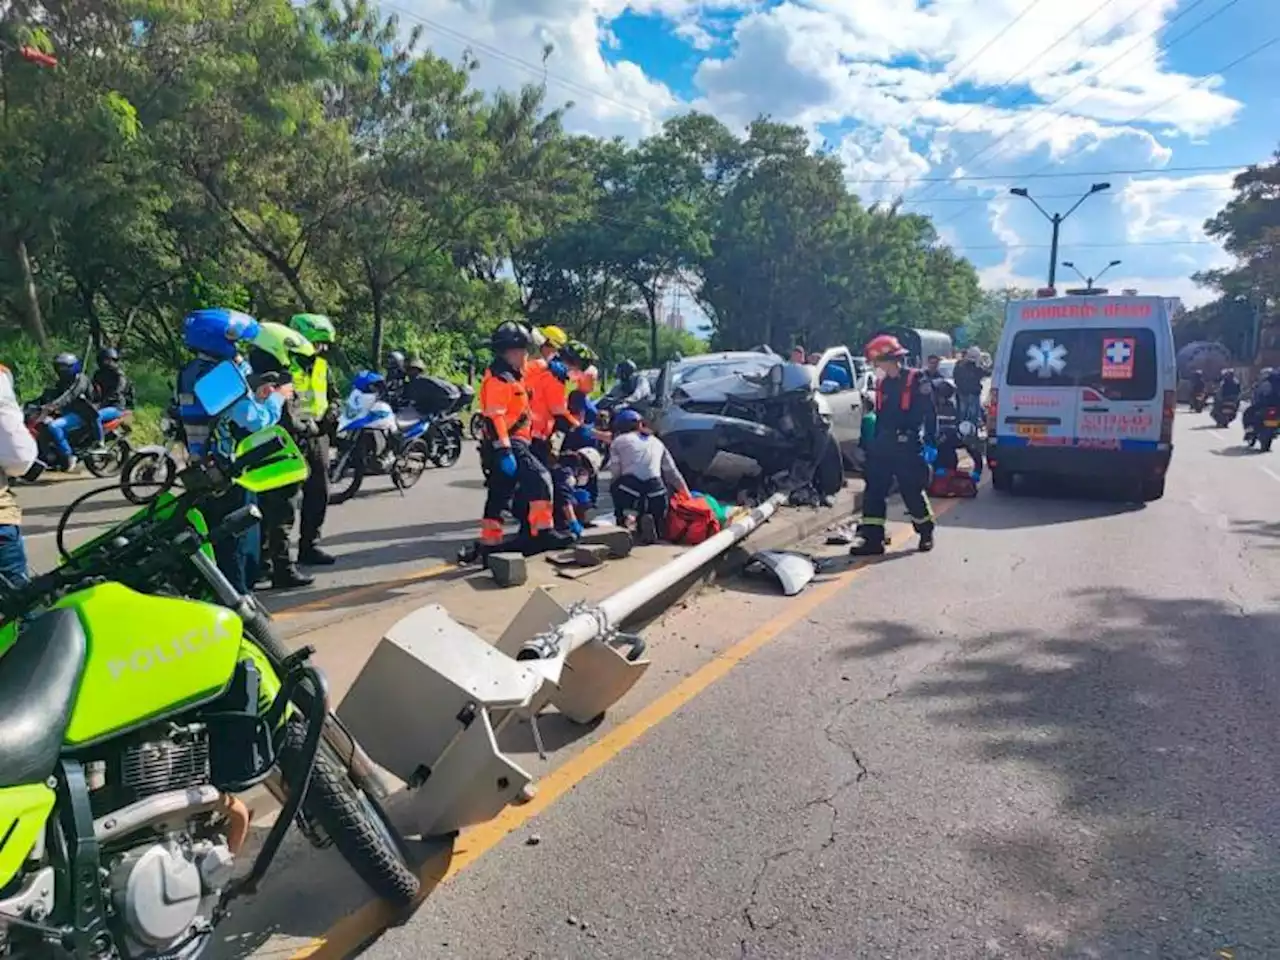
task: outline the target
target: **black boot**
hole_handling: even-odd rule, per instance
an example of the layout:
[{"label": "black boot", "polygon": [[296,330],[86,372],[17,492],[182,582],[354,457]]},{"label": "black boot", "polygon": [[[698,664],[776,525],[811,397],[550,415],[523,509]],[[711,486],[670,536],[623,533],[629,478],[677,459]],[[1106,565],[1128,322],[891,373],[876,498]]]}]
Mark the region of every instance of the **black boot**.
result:
[{"label": "black boot", "polygon": [[273,566],[272,585],[273,589],[292,589],[309,586],[314,583],[315,578],[301,572],[291,563],[276,562]]},{"label": "black boot", "polygon": [[931,524],[929,527],[919,532],[918,552],[929,552],[933,550],[934,546],[934,528]]},{"label": "black boot", "polygon": [[886,538],[884,528],[878,525],[860,525],[855,532],[854,542],[849,552],[850,556],[857,557],[863,557],[882,556],[886,551],[885,542]]},{"label": "black boot", "polygon": [[332,566],[337,562],[337,558],[313,544],[300,545],[298,563],[310,566]]}]

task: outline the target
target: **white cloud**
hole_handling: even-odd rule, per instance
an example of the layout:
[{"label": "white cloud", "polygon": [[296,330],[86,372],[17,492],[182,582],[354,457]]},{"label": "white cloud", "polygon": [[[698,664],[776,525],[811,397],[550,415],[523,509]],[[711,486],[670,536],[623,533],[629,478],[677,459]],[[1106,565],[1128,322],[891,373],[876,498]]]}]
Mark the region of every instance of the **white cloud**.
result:
[{"label": "white cloud", "polygon": [[1160,177],[1129,180],[1124,186],[1119,196],[1125,219],[1126,239],[1136,242],[1183,240],[1199,240],[1204,238],[1203,223],[1220,210],[1230,198],[1231,185],[1236,173],[1229,172],[1183,177]]},{"label": "white cloud", "polygon": [[[841,142],[837,152],[847,171],[852,189],[868,202],[891,199],[901,193],[905,182],[928,174],[932,166],[927,159],[914,151],[908,138],[894,128],[888,128],[877,134],[863,127],[846,136]],[[869,181],[886,181],[881,184]]]}]

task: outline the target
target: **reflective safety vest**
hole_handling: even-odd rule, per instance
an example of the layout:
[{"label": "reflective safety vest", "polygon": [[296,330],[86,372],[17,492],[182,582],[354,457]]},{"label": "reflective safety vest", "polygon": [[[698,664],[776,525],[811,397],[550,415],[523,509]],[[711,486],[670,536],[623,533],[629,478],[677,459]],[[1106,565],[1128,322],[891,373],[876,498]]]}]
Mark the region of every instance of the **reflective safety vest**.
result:
[{"label": "reflective safety vest", "polygon": [[[915,385],[918,373],[917,369],[910,369],[906,373],[899,401],[901,411],[906,412],[910,410],[913,398]],[[884,401],[884,390],[885,378],[876,381],[875,400],[875,408],[877,412],[883,411]]]},{"label": "reflective safety vest", "polygon": [[303,415],[318,419],[324,416],[328,408],[328,373],[327,360],[321,356],[317,356],[309,372],[296,363],[292,364],[292,380],[300,411]]}]

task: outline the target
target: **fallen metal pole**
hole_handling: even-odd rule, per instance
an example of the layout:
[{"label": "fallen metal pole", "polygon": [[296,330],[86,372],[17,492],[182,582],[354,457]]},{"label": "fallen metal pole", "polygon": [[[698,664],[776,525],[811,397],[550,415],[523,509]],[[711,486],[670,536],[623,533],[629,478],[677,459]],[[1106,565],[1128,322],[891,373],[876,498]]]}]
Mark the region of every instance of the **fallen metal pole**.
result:
[{"label": "fallen metal pole", "polygon": [[594,605],[586,605],[574,610],[572,616],[557,628],[538,635],[524,644],[516,659],[522,661],[535,661],[548,681],[557,684],[565,660],[575,650],[597,638],[609,636],[630,616],[645,605],[731,548],[768,520],[787,499],[785,494],[776,494],[701,544],[692,547],[665,565]]}]

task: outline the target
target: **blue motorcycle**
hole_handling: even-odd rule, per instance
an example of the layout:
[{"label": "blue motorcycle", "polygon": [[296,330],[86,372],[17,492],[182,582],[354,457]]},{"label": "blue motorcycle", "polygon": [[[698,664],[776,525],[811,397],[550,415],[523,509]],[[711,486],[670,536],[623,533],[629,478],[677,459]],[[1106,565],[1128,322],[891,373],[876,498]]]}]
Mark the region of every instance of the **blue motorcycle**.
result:
[{"label": "blue motorcycle", "polygon": [[336,442],[329,470],[330,504],[340,504],[355,497],[367,475],[388,475],[401,493],[417,483],[431,459],[427,438],[428,423],[415,421],[403,422],[385,399],[385,380],[377,373],[362,371],[354,380],[352,390],[345,401],[336,432]]}]

